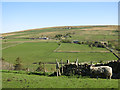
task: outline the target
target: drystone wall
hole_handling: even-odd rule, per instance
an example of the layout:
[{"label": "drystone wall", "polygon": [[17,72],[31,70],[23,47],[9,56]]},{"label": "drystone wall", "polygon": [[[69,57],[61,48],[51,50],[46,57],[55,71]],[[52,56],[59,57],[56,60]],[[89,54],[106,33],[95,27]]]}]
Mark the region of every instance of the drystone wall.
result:
[{"label": "drystone wall", "polygon": [[[63,65],[65,66],[60,67],[60,72],[61,74],[59,75],[64,75],[68,76],[75,75],[90,76],[91,76],[90,69],[91,64],[83,63],[85,64],[76,63],[76,60],[75,62],[71,62],[71,63],[67,61],[67,64]],[[112,60],[114,61],[110,61],[105,63],[100,63],[93,65],[96,66],[108,66],[112,67],[112,71],[113,73],[112,78],[116,79],[120,79],[120,61],[118,60]]]}]

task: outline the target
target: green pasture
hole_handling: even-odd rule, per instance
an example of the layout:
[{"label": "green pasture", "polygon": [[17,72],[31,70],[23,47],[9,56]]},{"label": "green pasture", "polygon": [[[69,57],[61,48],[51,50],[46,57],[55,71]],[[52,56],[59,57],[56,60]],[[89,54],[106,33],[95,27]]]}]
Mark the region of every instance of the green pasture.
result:
[{"label": "green pasture", "polygon": [[2,75],[2,87],[5,88],[118,88],[118,80],[116,79],[106,80],[108,79],[98,79],[98,80],[95,78],[89,78],[85,77],[87,78],[79,77],[80,78],[72,77],[70,78],[66,76],[54,77],[43,76],[37,75],[31,75],[23,74],[11,73],[7,73],[3,72]]},{"label": "green pasture", "polygon": [[[56,71],[56,64],[45,64],[45,68],[43,64],[42,63],[42,68],[43,66],[45,71],[46,69],[46,72],[51,72]],[[30,71],[34,71],[32,72],[36,71],[36,69],[40,66],[37,64],[29,64],[22,67],[24,68],[28,67]]]},{"label": "green pasture", "polygon": [[11,46],[19,44],[19,43],[14,42],[12,43],[2,43],[2,48],[4,48],[10,46],[11,48]]},{"label": "green pasture", "polygon": [[46,71],[51,72],[56,71],[56,64],[45,64],[45,69]]},{"label": "green pasture", "polygon": [[15,39],[3,39],[2,42],[4,43],[7,42],[5,43],[9,42],[7,43],[11,42],[22,41],[33,41],[30,39],[21,39],[17,38]]},{"label": "green pasture", "polygon": [[55,52],[57,53],[53,53],[49,55],[47,61],[55,60],[54,61],[56,60],[54,59],[58,59],[60,61],[61,58],[65,63],[68,58],[69,60],[71,61],[69,62],[74,61],[78,58],[78,61],[81,62],[85,62],[96,61],[94,62],[105,61],[116,60],[117,58],[111,53],[88,53],[90,52],[83,53],[85,52],[81,53],[67,53],[61,52],[63,53],[59,52]]},{"label": "green pasture", "polygon": [[17,38],[19,39],[6,39],[2,40],[2,44],[3,46],[7,45],[8,46],[13,43],[17,43],[28,42],[58,42],[58,40],[46,40],[34,39],[35,40],[29,39],[21,39]]},{"label": "green pasture", "polygon": [[95,40],[93,41],[98,40],[109,40],[107,41],[111,40],[115,40],[119,38],[118,37],[117,35],[113,36],[115,35],[104,36],[106,35],[84,35],[78,36],[80,35],[76,36],[78,35],[73,35],[72,38],[72,40],[76,40],[85,41],[85,40],[89,41],[87,40],[91,41]]},{"label": "green pasture", "polygon": [[[80,53],[73,52],[75,53],[67,52],[68,53],[62,52],[54,52],[54,50],[55,50],[60,46],[56,43],[52,42],[36,42],[32,43],[34,42],[30,42],[28,43],[24,43],[11,47],[7,48],[3,50],[2,51],[2,55],[5,60],[6,61],[10,63],[13,63],[14,64],[17,57],[19,57],[20,58],[22,62],[25,67],[29,67],[30,66],[31,68],[32,63],[37,62],[56,62],[56,58],[59,62],[61,58],[65,63],[68,58],[71,61],[69,62],[74,61],[75,61],[77,57],[80,63],[81,62],[86,62],[95,61],[97,62],[102,61],[106,61],[115,60],[117,59],[112,53],[108,52],[92,52],[91,54],[89,51],[88,53],[86,48],[88,48],[88,50],[90,50],[92,49],[87,46],[81,45],[83,46],[78,45],[74,44],[76,45],[71,44],[71,45],[75,47],[70,48],[72,47],[69,46],[70,44],[66,45],[68,44],[63,44],[63,48],[61,47],[62,50],[70,50],[68,49],[73,50],[77,50],[77,47],[79,51],[80,50],[85,51],[87,52],[78,52]],[[97,48],[96,49],[97,51],[102,50],[106,50],[101,48],[99,48],[101,49]],[[82,48],[78,48],[79,46]]]},{"label": "green pasture", "polygon": [[[65,29],[65,27],[54,28],[35,29],[27,31],[19,32],[13,32],[7,35],[6,33],[5,38],[7,38],[2,40],[2,51],[2,57],[4,58],[5,62],[9,62],[11,64],[15,64],[15,61],[17,57],[19,57],[23,66],[21,67],[24,68],[29,68],[31,72],[33,72],[39,67],[38,62],[56,62],[56,58],[60,63],[61,58],[65,63],[69,58],[70,62],[74,62],[77,58],[79,63],[84,62],[90,63],[92,61],[94,63],[102,61],[104,62],[106,61],[117,60],[117,58],[110,52],[104,48],[90,47],[87,45],[82,45],[70,43],[63,43],[59,46],[57,42],[61,41],[60,40],[56,40],[55,35],[60,34],[64,35],[69,34],[71,35],[71,38],[66,38],[71,40],[88,41],[98,41],[100,40],[111,41],[113,46],[118,44],[115,41],[113,44],[112,40],[118,40],[118,32],[117,32],[115,27],[111,26],[83,26],[85,27],[78,26],[74,26],[76,27],[72,27],[72,29]],[[71,76],[69,77],[65,76],[55,77],[57,76],[49,77],[51,76],[36,75],[32,74],[28,75],[28,72],[24,71],[11,71],[5,72],[7,71],[3,72],[2,73],[2,84],[3,88],[118,88],[118,79],[113,79],[109,80],[105,79],[100,79],[78,76]],[[49,73],[51,73],[56,70],[56,64],[47,64],[49,63],[45,64],[45,70]],[[35,39],[36,40],[26,39],[23,38],[30,38],[33,37],[48,37],[51,39],[47,40],[41,40]],[[18,72],[20,73],[15,73]]]},{"label": "green pasture", "polygon": [[48,57],[46,56],[49,56],[53,51],[54,50],[58,47],[57,43],[43,43],[39,42],[41,43],[25,43],[12,47],[8,48],[3,50],[3,56],[6,60],[7,61],[13,63],[14,63],[16,58],[19,57],[20,57],[23,62],[23,63],[28,64],[30,64],[37,61],[41,61],[43,62],[48,60],[44,59]]},{"label": "green pasture", "polygon": [[62,43],[60,47],[58,48],[56,52],[103,52],[107,51],[110,52],[104,48],[100,48],[94,47],[91,48],[87,45],[81,45],[83,44],[79,45],[81,44],[67,43]]}]

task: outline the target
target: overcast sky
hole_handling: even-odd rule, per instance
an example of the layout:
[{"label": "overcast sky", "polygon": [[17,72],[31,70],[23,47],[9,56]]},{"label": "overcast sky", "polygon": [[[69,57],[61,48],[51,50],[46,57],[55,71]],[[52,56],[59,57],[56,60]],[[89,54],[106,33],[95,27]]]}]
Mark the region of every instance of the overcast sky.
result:
[{"label": "overcast sky", "polygon": [[87,25],[117,25],[118,23],[118,3],[116,2],[3,2],[2,5],[2,33],[17,31],[29,29],[46,27],[57,26],[64,26]]}]

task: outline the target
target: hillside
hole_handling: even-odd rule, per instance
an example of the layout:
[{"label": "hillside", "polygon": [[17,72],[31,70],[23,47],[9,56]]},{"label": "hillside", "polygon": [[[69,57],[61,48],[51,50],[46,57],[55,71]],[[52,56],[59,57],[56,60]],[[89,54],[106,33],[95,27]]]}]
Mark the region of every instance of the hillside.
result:
[{"label": "hillside", "polygon": [[[62,58],[63,63],[65,64],[67,59],[71,62],[75,62],[76,58],[77,59],[79,64],[84,64],[93,62],[93,64],[100,63],[105,63],[109,61],[115,60],[119,60],[118,59],[112,52],[105,47],[109,47],[112,50],[116,52],[120,52],[120,49],[118,45],[118,31],[117,26],[111,25],[106,25],[104,26],[68,26],[54,27],[35,29],[27,30],[16,32],[6,33],[2,34],[2,39],[0,39],[2,42],[2,54],[3,66],[2,64],[3,72],[2,70],[3,76],[3,81],[2,79],[3,84],[3,88],[45,88],[43,87],[50,88],[65,88],[63,87],[72,88],[104,88],[117,88],[118,86],[118,79],[107,80],[105,79],[98,79],[79,76],[80,77],[69,77],[65,76],[55,77],[44,76],[38,75],[28,74],[26,73],[31,72],[35,73],[37,71],[39,72],[52,73],[57,70],[56,69],[56,59],[59,63]],[[15,65],[20,65],[20,69],[18,69],[22,71],[17,71]],[[48,84],[48,86],[45,85]],[[40,71],[38,70],[41,69]],[[102,86],[99,85],[101,84]]]},{"label": "hillside", "polygon": [[[37,67],[37,65],[33,65],[32,63],[39,62],[39,61],[44,62],[55,62],[56,59],[60,60],[61,58],[65,63],[68,58],[70,61],[74,61],[77,57],[79,60],[79,62],[88,62],[93,61],[97,62],[104,61],[116,60],[117,59],[111,52],[104,48],[95,47],[91,48],[87,45],[82,44],[84,45],[65,43],[61,43],[60,47],[59,44],[59,42],[63,39],[75,40],[84,41],[107,41],[112,42],[113,47],[114,46],[117,46],[118,33],[117,26],[111,25],[107,25],[103,26],[68,26],[54,27],[35,29],[27,30],[16,32],[6,33],[2,34],[2,37],[4,37],[2,40],[2,50],[3,54],[2,56],[5,60],[7,62],[14,64],[17,57],[21,57],[20,58],[22,61],[24,67],[29,67],[32,69],[30,70],[35,70]],[[55,70],[55,66],[53,65],[46,65],[46,68],[48,71]],[[40,39],[38,38],[40,37],[46,37],[50,38],[48,40]],[[61,36],[64,38],[56,38],[57,35],[63,35]],[[65,35],[69,35],[72,37],[63,37],[63,36],[67,36]]]},{"label": "hillside", "polygon": [[116,79],[109,80],[103,79],[98,79],[84,78],[79,77],[79,78],[74,77],[72,78],[73,77],[70,78],[65,76],[57,77],[52,77],[37,75],[31,75],[23,74],[13,73],[9,73],[3,72],[3,88],[90,88],[88,89],[93,88],[97,89],[99,86],[99,90],[101,88],[107,88],[111,89],[109,88],[117,89],[119,85],[118,84],[118,79],[114,80]]},{"label": "hillside", "polygon": [[102,40],[106,39],[107,40],[112,40],[110,39],[115,40],[117,37],[117,26],[111,25],[112,26],[108,25],[104,25],[106,26],[67,26],[55,27],[43,28],[33,29],[27,30],[16,32],[6,33],[2,34],[2,36],[8,39],[20,39],[31,38],[44,37],[48,37],[52,39],[56,36],[54,35],[60,34],[64,34],[62,35],[69,33],[71,34],[72,38],[72,39],[85,40]]}]

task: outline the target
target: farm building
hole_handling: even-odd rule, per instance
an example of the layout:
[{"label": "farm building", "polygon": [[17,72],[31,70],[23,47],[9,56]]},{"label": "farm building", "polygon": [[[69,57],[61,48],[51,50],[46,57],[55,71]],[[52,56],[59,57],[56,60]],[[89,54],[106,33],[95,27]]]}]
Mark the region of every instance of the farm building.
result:
[{"label": "farm building", "polygon": [[102,42],[104,41],[101,41],[102,44],[107,45],[108,45],[108,42],[106,41]]},{"label": "farm building", "polygon": [[0,38],[4,38],[5,37],[0,37]]},{"label": "farm building", "polygon": [[39,37],[39,39],[48,40],[50,38],[44,37]]},{"label": "farm building", "polygon": [[50,38],[44,37],[41,37],[37,38],[28,38],[31,39],[37,39],[44,40],[48,40]]},{"label": "farm building", "polygon": [[0,39],[6,39],[4,37],[0,37]]},{"label": "farm building", "polygon": [[77,40],[75,40],[72,42],[78,44],[80,42]]}]

